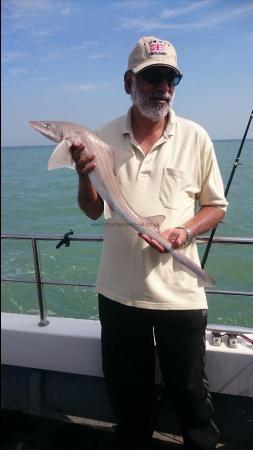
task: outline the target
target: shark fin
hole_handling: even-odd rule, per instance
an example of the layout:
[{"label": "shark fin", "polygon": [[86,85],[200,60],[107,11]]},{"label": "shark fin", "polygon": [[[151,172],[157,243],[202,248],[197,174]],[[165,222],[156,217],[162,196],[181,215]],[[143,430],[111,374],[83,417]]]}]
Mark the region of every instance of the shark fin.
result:
[{"label": "shark fin", "polygon": [[177,250],[174,249],[172,253],[174,258],[173,259],[173,267],[174,271],[181,270],[183,265],[184,272],[185,271],[190,274],[195,276],[197,279],[199,288],[200,287],[210,287],[215,285],[216,283],[214,279],[205,271],[193,261],[191,260],[181,252]]},{"label": "shark fin", "polygon": [[107,202],[104,199],[104,216],[105,220],[110,219],[112,217],[111,212],[111,210]]},{"label": "shark fin", "polygon": [[59,168],[68,168],[75,169],[75,164],[69,150],[71,143],[67,140],[63,139],[57,146],[54,150],[49,159],[48,164],[48,170],[53,170]]}]

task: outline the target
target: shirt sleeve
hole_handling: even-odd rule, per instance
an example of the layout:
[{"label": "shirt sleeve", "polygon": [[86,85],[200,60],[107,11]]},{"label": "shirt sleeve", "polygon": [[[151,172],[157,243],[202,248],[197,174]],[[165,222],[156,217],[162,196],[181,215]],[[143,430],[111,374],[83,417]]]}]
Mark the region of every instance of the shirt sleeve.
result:
[{"label": "shirt sleeve", "polygon": [[212,143],[205,150],[202,159],[202,180],[201,189],[198,198],[199,205],[202,207],[207,206],[212,206],[217,207],[225,212],[227,209],[228,203],[226,200],[224,193],[224,187],[217,160],[214,149]]}]

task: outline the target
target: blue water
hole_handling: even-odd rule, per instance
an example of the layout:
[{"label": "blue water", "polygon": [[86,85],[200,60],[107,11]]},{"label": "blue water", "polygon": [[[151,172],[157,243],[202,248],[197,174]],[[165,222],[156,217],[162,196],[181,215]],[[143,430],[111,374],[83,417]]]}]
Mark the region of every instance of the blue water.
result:
[{"label": "blue water", "polygon": [[[33,232],[47,234],[64,233],[71,229],[77,234],[103,234],[103,219],[95,222],[88,219],[77,207],[77,178],[74,171],[67,169],[47,172],[47,162],[54,146],[35,146],[33,147],[10,147],[2,149],[2,232],[28,233]],[[40,242],[40,253],[44,280],[69,280],[95,284],[101,243],[72,242],[70,247],[62,247],[56,251],[56,241]],[[237,169],[228,195],[229,207],[224,223],[220,225],[216,234],[226,236],[253,237],[252,223],[253,219],[253,140],[246,140],[240,160],[241,165]],[[220,246],[213,244],[205,268],[217,281],[216,287],[222,289],[244,290],[253,291],[253,247],[244,245]],[[45,286],[45,301],[49,316],[54,315],[65,317],[86,318],[97,318],[97,303],[95,290],[91,288],[56,286]],[[253,297],[222,296],[208,294],[209,310],[209,322],[253,326]],[[26,241],[6,241],[2,241],[2,275],[22,277],[34,279],[34,273],[31,244]],[[2,286],[2,311],[33,314],[38,313],[36,287],[31,284],[4,282]],[[214,142],[223,180],[226,186],[240,144],[240,140],[222,140]],[[202,243],[198,249],[202,256],[205,247]]]}]

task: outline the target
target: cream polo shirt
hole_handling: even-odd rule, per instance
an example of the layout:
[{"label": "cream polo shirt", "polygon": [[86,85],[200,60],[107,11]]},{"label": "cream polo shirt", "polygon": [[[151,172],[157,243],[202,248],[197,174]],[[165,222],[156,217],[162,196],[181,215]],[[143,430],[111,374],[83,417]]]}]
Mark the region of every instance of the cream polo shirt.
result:
[{"label": "cream polo shirt", "polygon": [[[115,170],[116,177],[122,191],[129,204],[140,216],[165,215],[160,231],[182,225],[192,218],[199,207],[209,205],[226,210],[227,203],[224,197],[223,186],[212,143],[206,132],[194,122],[178,117],[171,110],[169,122],[163,136],[155,144],[146,156],[132,134],[131,117],[132,107],[127,115],[117,119],[98,130],[98,134],[104,141],[113,146]],[[111,218],[105,213],[105,232],[96,286],[98,292],[111,299],[126,305],[150,309],[175,310],[201,309],[207,307],[206,297],[203,287],[198,286],[197,278],[174,260],[170,253],[161,254],[140,238],[135,230],[120,219],[118,215],[111,210]],[[190,244],[179,250],[199,264],[200,264],[196,244],[194,239]]]}]

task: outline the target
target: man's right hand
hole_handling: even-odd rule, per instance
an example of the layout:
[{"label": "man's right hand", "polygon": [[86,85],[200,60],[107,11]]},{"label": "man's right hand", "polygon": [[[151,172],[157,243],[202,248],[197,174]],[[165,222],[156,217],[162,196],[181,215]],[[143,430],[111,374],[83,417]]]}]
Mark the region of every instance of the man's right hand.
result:
[{"label": "man's right hand", "polygon": [[95,155],[87,155],[84,150],[85,148],[83,144],[79,144],[79,145],[72,144],[70,148],[71,153],[74,161],[76,165],[76,169],[79,176],[83,179],[87,178],[88,181],[88,174],[96,167],[96,163],[94,161]]},{"label": "man's right hand", "polygon": [[96,167],[96,163],[94,161],[95,155],[86,155],[84,144],[79,145],[72,145],[70,149],[73,159],[76,165],[76,169],[79,176],[79,180],[78,201],[80,207],[85,213],[89,217],[94,220],[101,216],[104,208],[104,204],[102,199],[97,192],[95,188],[91,182],[88,176],[91,171]]}]

